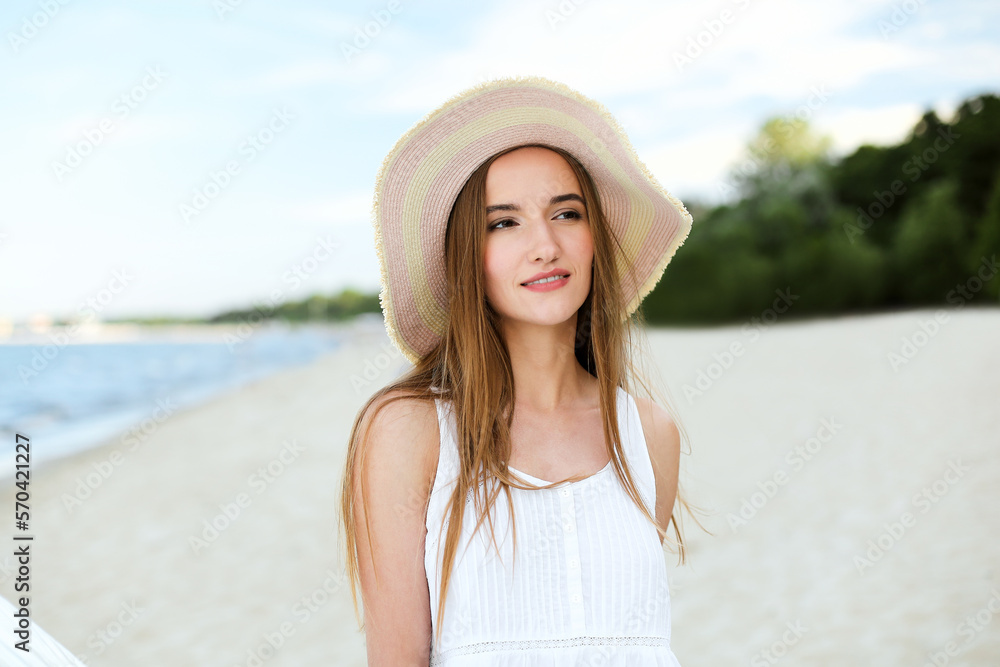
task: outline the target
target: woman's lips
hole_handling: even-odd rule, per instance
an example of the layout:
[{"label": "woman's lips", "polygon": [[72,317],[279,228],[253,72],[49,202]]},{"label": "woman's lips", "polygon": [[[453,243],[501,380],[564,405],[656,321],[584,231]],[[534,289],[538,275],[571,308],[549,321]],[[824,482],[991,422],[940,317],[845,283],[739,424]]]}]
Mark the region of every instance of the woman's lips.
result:
[{"label": "woman's lips", "polygon": [[547,282],[523,285],[525,288],[535,292],[546,292],[555,290],[560,288],[567,284],[570,276],[566,276],[561,278]]}]

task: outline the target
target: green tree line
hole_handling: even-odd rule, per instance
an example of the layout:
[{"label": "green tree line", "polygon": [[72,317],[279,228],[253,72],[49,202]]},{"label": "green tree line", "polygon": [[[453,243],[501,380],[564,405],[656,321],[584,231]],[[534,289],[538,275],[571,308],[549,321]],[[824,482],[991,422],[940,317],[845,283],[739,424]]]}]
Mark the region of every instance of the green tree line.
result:
[{"label": "green tree line", "polygon": [[998,303],[1000,291],[996,254],[1000,254],[1000,98],[988,93],[963,101],[951,122],[944,122],[928,110],[898,146],[864,146],[836,161],[829,157],[829,138],[815,136],[806,121],[782,116],[769,119],[748,147],[748,159],[734,170],[722,187],[734,195],[732,203],[713,207],[689,206],[695,221],[690,235],[667,268],[664,278],[643,303],[643,314],[650,323],[696,324],[727,323],[759,316],[787,292],[794,296],[788,309],[790,318],[916,307]]},{"label": "green tree line", "polygon": [[209,321],[215,323],[252,321],[258,318],[267,319],[279,319],[291,322],[347,320],[363,313],[381,313],[378,293],[368,294],[350,288],[345,289],[334,295],[312,294],[304,300],[283,302],[273,307],[261,307],[231,310],[212,317]]}]

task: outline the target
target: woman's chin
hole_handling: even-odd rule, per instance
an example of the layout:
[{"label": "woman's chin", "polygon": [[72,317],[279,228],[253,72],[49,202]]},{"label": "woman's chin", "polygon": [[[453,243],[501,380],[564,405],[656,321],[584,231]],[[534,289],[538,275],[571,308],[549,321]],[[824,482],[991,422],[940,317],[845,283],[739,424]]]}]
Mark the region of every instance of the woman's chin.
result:
[{"label": "woman's chin", "polygon": [[563,325],[570,321],[578,311],[579,307],[571,309],[565,309],[565,312],[554,312],[550,309],[543,312],[527,312],[511,313],[505,317],[506,323],[518,326],[532,326],[543,327],[547,326],[554,327]]}]

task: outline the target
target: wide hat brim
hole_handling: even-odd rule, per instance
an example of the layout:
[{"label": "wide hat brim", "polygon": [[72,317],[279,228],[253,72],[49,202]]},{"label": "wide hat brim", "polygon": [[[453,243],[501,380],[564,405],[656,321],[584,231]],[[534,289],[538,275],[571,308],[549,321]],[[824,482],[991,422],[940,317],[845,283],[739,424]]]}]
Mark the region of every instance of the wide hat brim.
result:
[{"label": "wide hat brim", "polygon": [[[562,84],[539,77],[518,77],[492,80],[460,93],[427,115],[402,136],[384,160],[377,178],[372,216],[381,274],[380,301],[390,339],[407,359],[414,364],[440,341],[448,322],[445,259],[445,234],[453,202],[472,173],[494,154],[523,144],[541,144],[561,148],[574,156],[592,176],[605,216],[628,257],[615,257],[628,314],[632,314],[660,279],[669,261],[691,231],[692,218],[682,203],[665,190],[637,157],[624,131],[605,107]],[[632,265],[634,279],[626,272],[627,263]]]}]

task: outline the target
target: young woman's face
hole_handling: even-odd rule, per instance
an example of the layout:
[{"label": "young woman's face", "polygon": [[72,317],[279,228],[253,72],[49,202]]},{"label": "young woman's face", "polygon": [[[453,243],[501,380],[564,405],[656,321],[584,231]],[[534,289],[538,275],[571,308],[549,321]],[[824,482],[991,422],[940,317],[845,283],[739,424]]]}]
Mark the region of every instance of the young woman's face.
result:
[{"label": "young woman's face", "polygon": [[[570,165],[557,152],[537,147],[524,147],[503,155],[491,164],[486,177],[487,228],[485,246],[485,289],[490,304],[504,319],[542,325],[560,324],[571,318],[583,303],[590,290],[593,253],[593,239],[580,185]],[[540,285],[524,285],[539,275],[554,271],[569,277]]]}]

